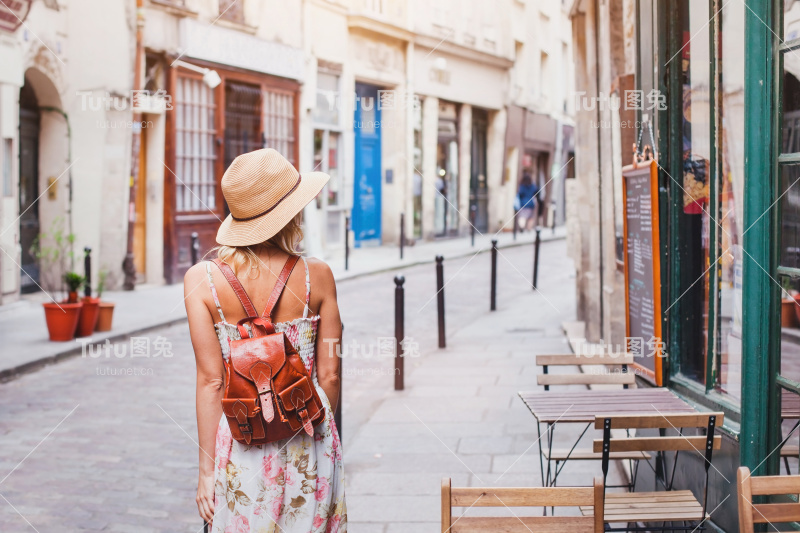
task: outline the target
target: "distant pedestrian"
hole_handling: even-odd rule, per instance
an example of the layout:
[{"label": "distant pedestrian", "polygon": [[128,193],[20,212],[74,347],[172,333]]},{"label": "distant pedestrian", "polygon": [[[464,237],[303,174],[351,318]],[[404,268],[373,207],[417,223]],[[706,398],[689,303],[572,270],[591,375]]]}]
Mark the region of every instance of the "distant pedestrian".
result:
[{"label": "distant pedestrian", "polygon": [[[218,259],[230,267],[244,290],[236,293],[221,270],[209,260],[191,267],[185,275],[185,301],[197,368],[196,404],[200,452],[199,480],[196,499],[201,517],[211,524],[212,533],[279,531],[283,533],[346,532],[347,524],[341,444],[334,419],[340,388],[341,324],[333,275],[328,265],[316,259],[296,261],[298,243],[302,237],[301,212],[320,192],[330,177],[322,172],[298,173],[288,160],[272,149],[263,149],[238,156],[222,177],[222,191],[231,213],[220,226],[216,238]],[[249,296],[256,310],[264,309],[285,264],[289,272],[282,298],[279,290],[272,317],[275,331],[284,332],[299,354],[325,407],[324,421],[307,433],[301,430],[292,437],[252,447],[234,439],[221,405],[226,380],[224,363],[230,356],[230,341],[241,338],[236,323],[248,317],[243,307]],[[257,412],[273,413],[268,388],[252,408]],[[295,263],[302,263],[302,268],[291,270]]]},{"label": "distant pedestrian", "polygon": [[536,197],[539,191],[538,187],[532,180],[530,173],[525,172],[518,189],[517,196],[517,200],[520,206],[518,217],[519,224],[522,229],[532,230],[538,212],[537,205],[538,201]]}]

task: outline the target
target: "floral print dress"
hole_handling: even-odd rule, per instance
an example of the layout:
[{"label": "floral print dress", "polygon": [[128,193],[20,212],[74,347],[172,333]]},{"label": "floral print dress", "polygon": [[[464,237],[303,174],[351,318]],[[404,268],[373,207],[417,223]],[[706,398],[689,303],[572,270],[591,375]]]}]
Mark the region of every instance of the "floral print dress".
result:
[{"label": "floral print dress", "polygon": [[[303,317],[291,321],[273,324],[276,330],[284,332],[297,350],[311,376],[326,409],[325,420],[314,429],[313,437],[301,432],[288,439],[258,446],[249,446],[233,440],[227,420],[222,416],[217,429],[215,451],[215,512],[212,533],[343,533],[347,531],[347,522],[341,445],[328,398],[318,382],[315,361],[316,336],[320,316],[309,317],[310,280],[306,260],[302,258],[305,266],[306,284],[306,303]],[[212,279],[210,261],[206,265],[212,295],[221,319],[215,326],[224,359],[229,358],[229,340],[240,338],[236,325],[226,322]]]}]

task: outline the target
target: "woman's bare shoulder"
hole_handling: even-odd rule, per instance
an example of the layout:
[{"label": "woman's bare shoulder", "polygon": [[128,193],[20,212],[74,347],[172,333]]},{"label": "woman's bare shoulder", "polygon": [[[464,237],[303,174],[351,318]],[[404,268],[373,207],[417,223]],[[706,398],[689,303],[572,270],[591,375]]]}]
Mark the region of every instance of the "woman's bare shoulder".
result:
[{"label": "woman's bare shoulder", "polygon": [[205,262],[199,262],[188,269],[184,277],[184,283],[185,293],[191,293],[199,284],[203,283],[206,278],[207,274],[206,266]]},{"label": "woman's bare shoulder", "polygon": [[331,294],[335,295],[336,289],[335,279],[332,271],[329,265],[322,260],[314,257],[307,257],[306,260],[308,264],[312,289],[312,293],[317,291],[323,294]]}]

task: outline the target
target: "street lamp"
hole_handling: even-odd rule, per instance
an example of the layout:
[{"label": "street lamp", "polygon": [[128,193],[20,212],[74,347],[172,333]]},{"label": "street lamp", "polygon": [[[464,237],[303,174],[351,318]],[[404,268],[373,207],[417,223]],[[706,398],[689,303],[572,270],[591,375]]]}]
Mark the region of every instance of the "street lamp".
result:
[{"label": "street lamp", "polygon": [[178,66],[198,73],[203,74],[203,81],[210,89],[214,89],[221,83],[221,79],[217,71],[208,68],[200,67],[184,61],[177,60],[172,63],[172,66]]}]

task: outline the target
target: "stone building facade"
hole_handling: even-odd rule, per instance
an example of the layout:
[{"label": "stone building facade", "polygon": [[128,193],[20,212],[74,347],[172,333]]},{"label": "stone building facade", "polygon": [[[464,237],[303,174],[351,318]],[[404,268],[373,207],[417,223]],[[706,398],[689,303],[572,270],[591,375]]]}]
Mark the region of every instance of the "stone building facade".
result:
[{"label": "stone building facade", "polygon": [[[0,201],[0,290],[0,304],[16,300],[21,291],[36,291],[43,287],[54,299],[59,297],[61,270],[46,262],[40,263],[30,251],[40,233],[74,234],[73,258],[65,257],[64,269],[82,271],[84,246],[93,249],[95,281],[99,269],[108,269],[112,284],[125,254],[125,234],[127,227],[127,200],[131,129],[130,92],[133,71],[132,38],[135,26],[135,4],[89,0],[81,2],[16,0],[3,4],[4,20],[12,25],[0,30],[0,161],[3,171],[3,195]],[[45,239],[41,246],[52,246],[52,240]]]},{"label": "stone building facade", "polygon": [[[108,286],[120,286],[130,221],[137,283],[178,283],[192,260],[192,235],[197,233],[201,254],[213,247],[216,228],[227,213],[218,183],[225,169],[236,154],[266,146],[276,147],[302,171],[320,169],[333,176],[325,191],[304,211],[307,251],[329,259],[342,255],[346,237],[354,247],[399,243],[402,222],[406,242],[466,235],[473,223],[480,232],[511,231],[517,185],[524,173],[532,173],[545,189],[541,196],[558,221],[563,215],[563,185],[571,150],[571,34],[565,2],[418,0],[144,0],[138,13],[135,0],[114,3],[66,0],[17,0],[31,8],[19,29],[0,33],[0,121],[5,188],[0,217],[4,223],[0,238],[3,303],[18,298],[21,290],[37,290],[39,264],[28,252],[35,236],[50,229],[57,218],[75,238],[76,270],[81,271],[82,248],[92,247],[94,280],[101,269],[109,272]],[[142,25],[141,92],[133,94],[137,16]],[[141,134],[138,164],[131,165],[133,130]],[[135,198],[130,203],[131,168],[137,168]]]},{"label": "stone building facade", "polygon": [[[634,25],[634,2],[619,0],[599,4],[590,0],[576,0],[571,11],[573,32],[575,71],[575,179],[567,181],[566,196],[568,251],[575,263],[578,318],[586,323],[587,338],[593,342],[603,340],[612,345],[623,346],[625,339],[625,297],[624,276],[618,265],[618,240],[621,230],[618,222],[621,212],[620,201],[621,167],[632,160],[631,142],[621,141],[620,118],[612,100],[616,103],[615,80],[636,71],[632,34]],[[622,154],[631,154],[623,161]]]}]

